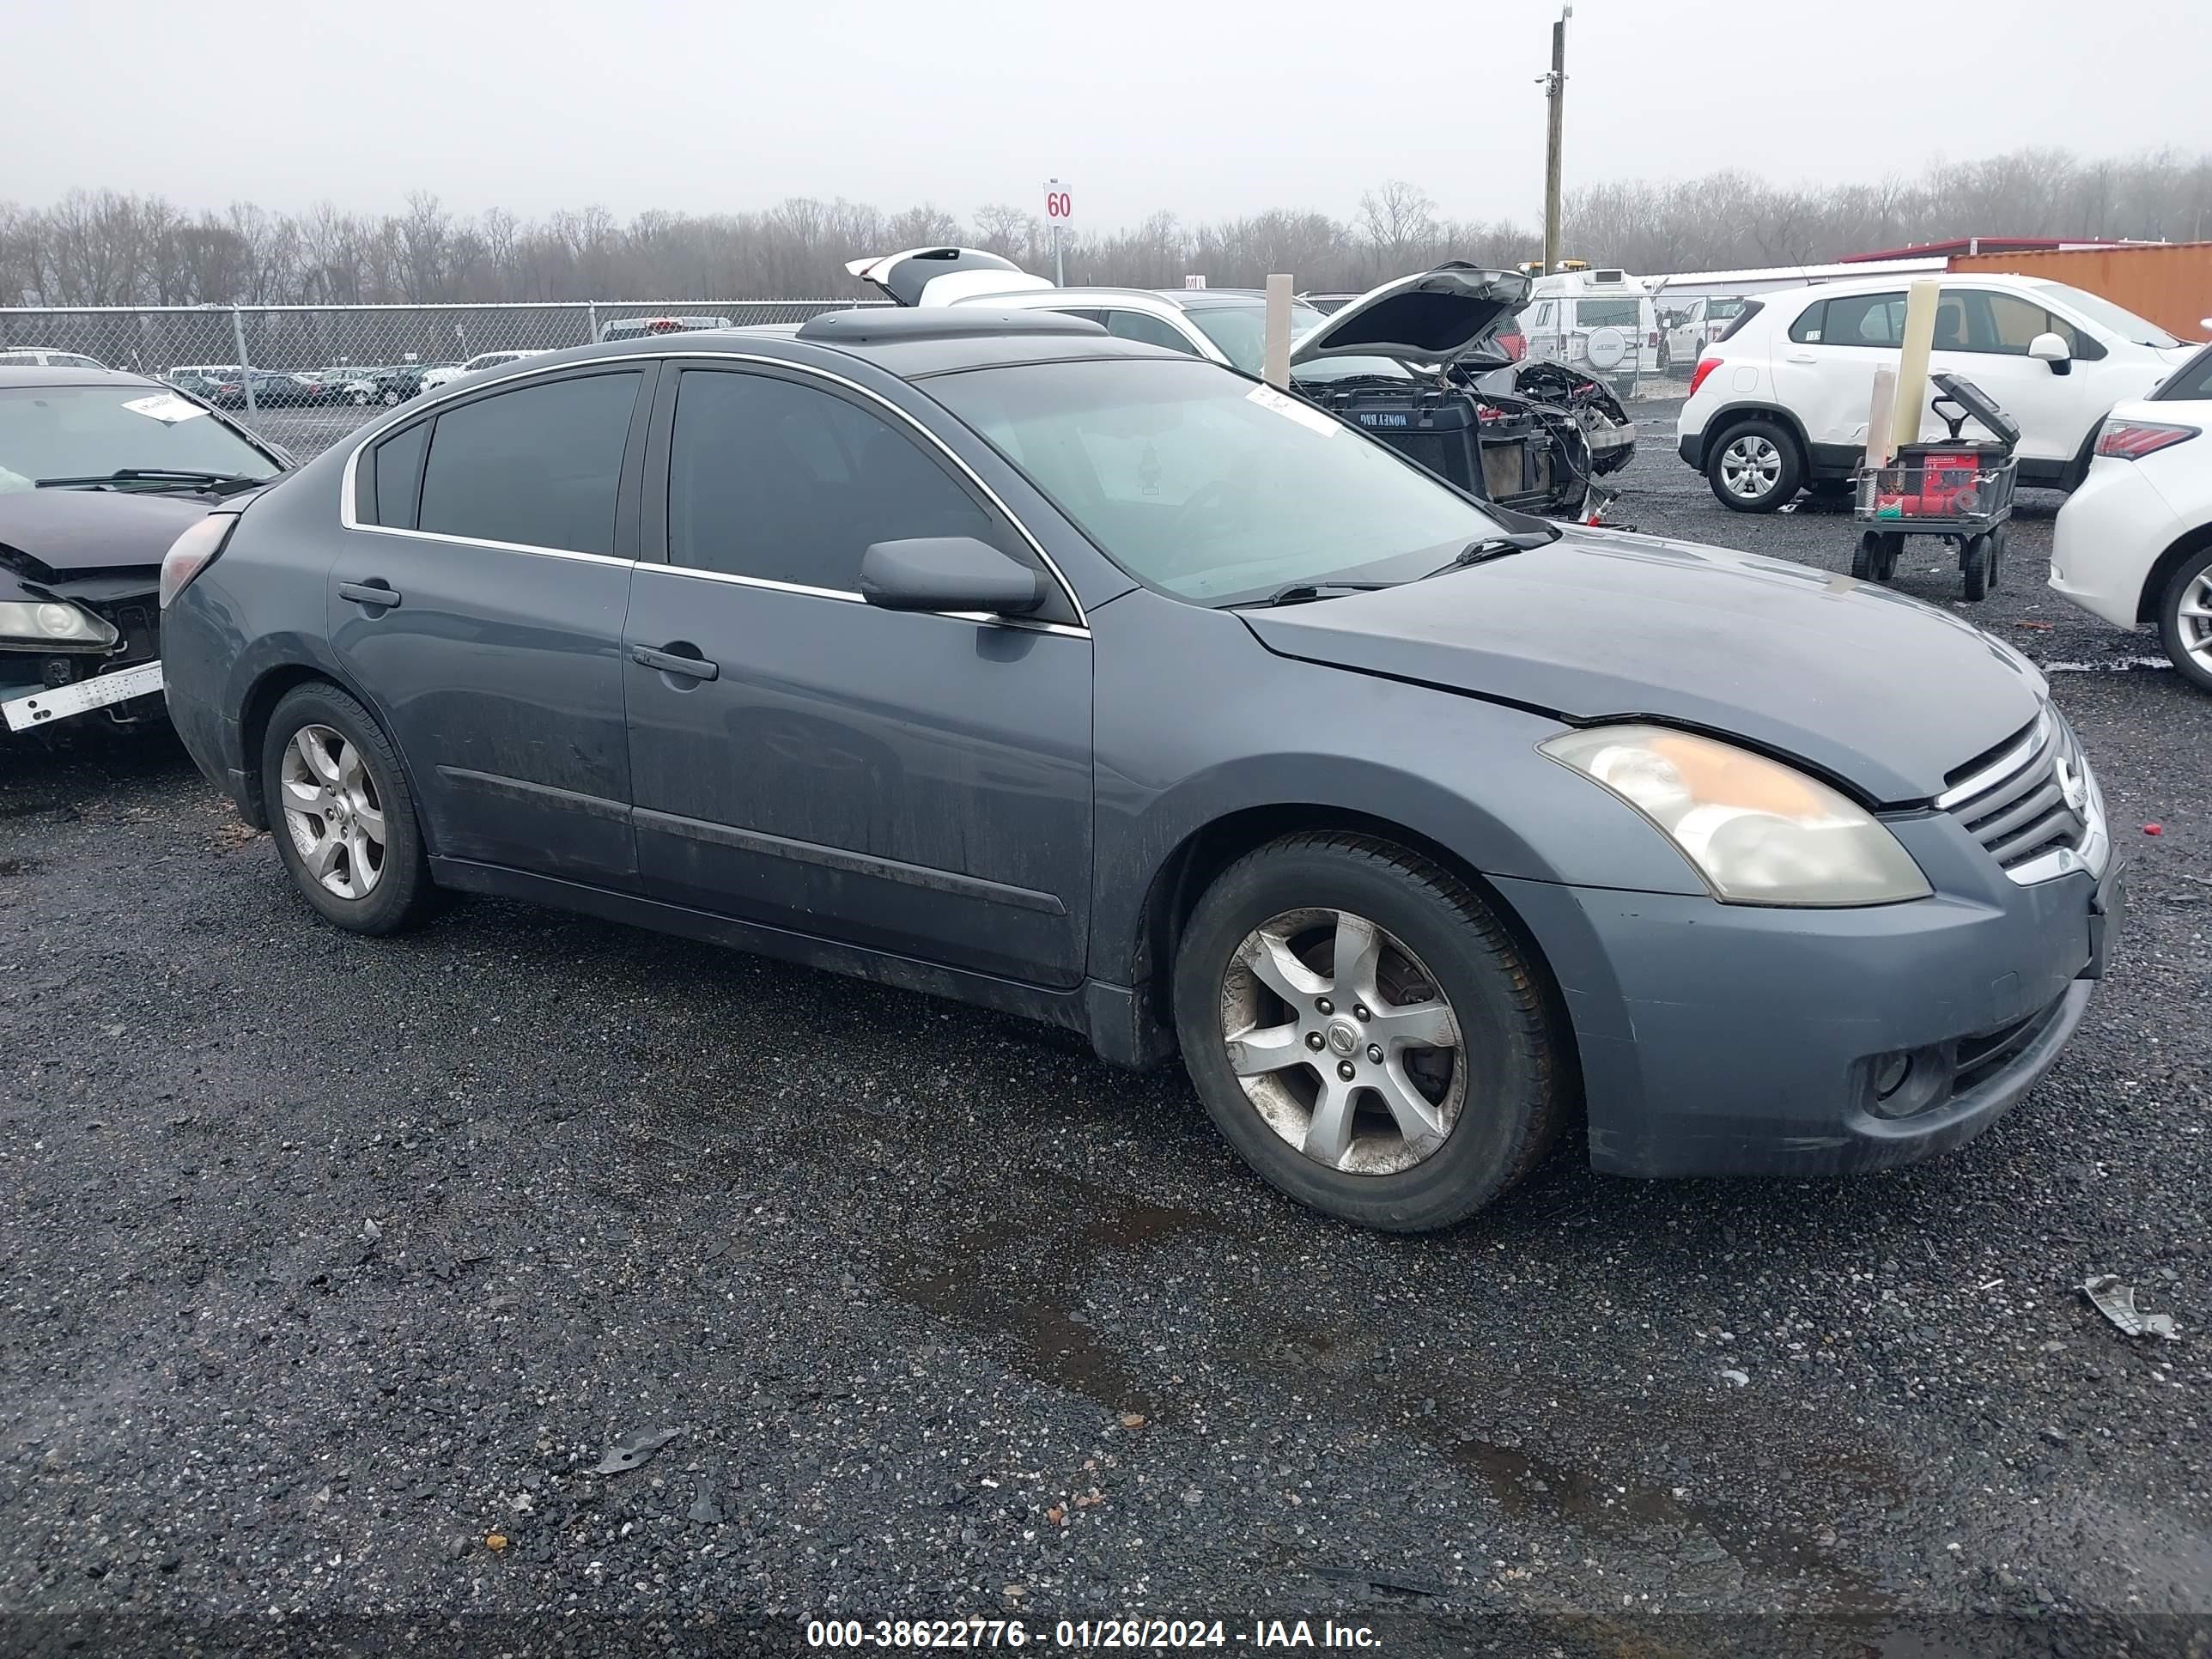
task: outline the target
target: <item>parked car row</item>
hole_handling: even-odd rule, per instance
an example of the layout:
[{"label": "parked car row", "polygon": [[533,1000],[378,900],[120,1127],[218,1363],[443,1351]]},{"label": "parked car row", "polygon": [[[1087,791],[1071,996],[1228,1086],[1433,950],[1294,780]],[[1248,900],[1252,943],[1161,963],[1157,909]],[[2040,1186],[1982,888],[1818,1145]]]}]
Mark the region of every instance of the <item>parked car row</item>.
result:
[{"label": "parked car row", "polygon": [[[1623,467],[1634,455],[1633,427],[1620,404],[1595,379],[1558,365],[1515,362],[1492,343],[1530,291],[1525,275],[1452,263],[1384,284],[1324,312],[1301,301],[1291,307],[1290,386],[1301,397],[1405,453],[1460,488],[1513,510],[1571,514],[1582,511],[1594,480]],[[1100,323],[1112,334],[1257,374],[1263,368],[1265,295],[1253,289],[1060,288],[987,251],[939,247],[851,261],[847,270],[900,307],[963,306],[1057,313]],[[1164,473],[1154,486],[1176,499],[1177,481]]]}]

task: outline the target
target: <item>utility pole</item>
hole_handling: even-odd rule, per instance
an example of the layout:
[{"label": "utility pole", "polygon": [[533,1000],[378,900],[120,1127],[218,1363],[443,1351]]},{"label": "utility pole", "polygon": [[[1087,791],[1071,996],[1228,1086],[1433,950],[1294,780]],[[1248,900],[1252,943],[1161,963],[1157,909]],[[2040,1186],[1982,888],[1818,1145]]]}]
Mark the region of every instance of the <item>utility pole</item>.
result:
[{"label": "utility pole", "polygon": [[1566,22],[1572,14],[1572,5],[1567,4],[1553,27],[1551,69],[1547,76],[1538,78],[1547,89],[1548,120],[1542,256],[1544,275],[1558,270],[1561,257],[1561,180]]}]

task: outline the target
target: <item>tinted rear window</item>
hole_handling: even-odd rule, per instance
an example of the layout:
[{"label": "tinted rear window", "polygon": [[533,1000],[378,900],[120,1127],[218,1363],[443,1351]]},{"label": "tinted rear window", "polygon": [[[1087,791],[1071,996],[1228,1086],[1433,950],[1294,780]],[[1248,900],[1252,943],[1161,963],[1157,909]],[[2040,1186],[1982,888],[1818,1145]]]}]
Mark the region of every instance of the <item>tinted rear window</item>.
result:
[{"label": "tinted rear window", "polygon": [[2212,347],[2209,347],[2188,362],[2151,394],[2152,399],[2159,401],[2212,400]]},{"label": "tinted rear window", "polygon": [[424,454],[430,437],[431,423],[425,421],[386,441],[376,449],[374,471],[376,522],[386,526],[415,528]]},{"label": "tinted rear window", "polygon": [[471,403],[438,416],[420,497],[419,528],[425,532],[597,554],[611,554],[619,472],[640,374],[630,372],[535,384]]},{"label": "tinted rear window", "polygon": [[1585,329],[1608,326],[1634,329],[1638,326],[1639,302],[1632,299],[1619,300],[1584,300],[1577,302],[1577,325]]}]

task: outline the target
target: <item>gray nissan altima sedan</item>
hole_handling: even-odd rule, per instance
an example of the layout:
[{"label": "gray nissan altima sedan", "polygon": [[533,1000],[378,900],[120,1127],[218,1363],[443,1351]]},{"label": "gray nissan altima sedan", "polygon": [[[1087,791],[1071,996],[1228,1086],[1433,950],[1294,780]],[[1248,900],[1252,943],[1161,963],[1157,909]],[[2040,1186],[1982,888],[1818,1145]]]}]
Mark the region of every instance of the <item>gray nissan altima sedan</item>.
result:
[{"label": "gray nissan altima sedan", "polygon": [[1030,1016],[1083,1032],[1106,1060],[1140,1067],[1178,1052],[1219,1131],[1266,1180],[1317,1209],[1376,1228],[1428,1229],[1468,1216],[1528,1170],[1577,1114],[1598,1170],[1635,1175],[1844,1172],[1895,1164],[1960,1144],[2016,1103],[2056,1058],[2102,972],[2119,888],[2096,781],[2035,670],[2008,647],[1942,611],[1825,571],[1634,534],[1553,527],[1488,508],[1316,408],[1241,375],[1055,314],[957,309],[830,314],[789,334],[725,331],[583,347],[496,369],[395,411],[250,501],[185,531],[162,570],[167,696],[191,753],[274,842],[305,900],[337,927],[381,935],[416,922],[438,888],[529,898]]}]

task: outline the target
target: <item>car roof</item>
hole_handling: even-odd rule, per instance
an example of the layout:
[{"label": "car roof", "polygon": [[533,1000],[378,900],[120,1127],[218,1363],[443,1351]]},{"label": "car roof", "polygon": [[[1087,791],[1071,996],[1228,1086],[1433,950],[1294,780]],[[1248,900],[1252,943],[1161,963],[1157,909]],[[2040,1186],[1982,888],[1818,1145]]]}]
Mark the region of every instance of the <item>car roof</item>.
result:
[{"label": "car roof", "polygon": [[0,388],[81,386],[145,386],[167,390],[161,382],[148,376],[127,371],[104,369],[88,369],[69,367],[0,364]]},{"label": "car roof", "polygon": [[[957,370],[1030,362],[1121,358],[1189,360],[1185,354],[1110,336],[1094,325],[1077,331],[989,330],[977,319],[955,333],[943,331],[941,308],[855,307],[853,312],[823,314],[865,316],[872,326],[865,338],[830,341],[759,327],[686,332],[609,340],[557,349],[513,364],[496,366],[468,383],[472,393],[512,376],[538,374],[568,364],[640,357],[677,356],[736,349],[836,372],[841,362],[866,362],[898,378],[910,380]],[[903,327],[898,319],[916,319]]]}]

